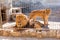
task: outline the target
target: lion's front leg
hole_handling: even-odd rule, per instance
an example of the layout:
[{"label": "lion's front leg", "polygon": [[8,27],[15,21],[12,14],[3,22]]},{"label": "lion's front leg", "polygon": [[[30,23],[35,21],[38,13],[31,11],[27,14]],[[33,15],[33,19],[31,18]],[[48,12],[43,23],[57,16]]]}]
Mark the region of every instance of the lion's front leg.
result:
[{"label": "lion's front leg", "polygon": [[48,17],[45,16],[43,19],[44,21],[44,25],[45,27],[48,26]]}]

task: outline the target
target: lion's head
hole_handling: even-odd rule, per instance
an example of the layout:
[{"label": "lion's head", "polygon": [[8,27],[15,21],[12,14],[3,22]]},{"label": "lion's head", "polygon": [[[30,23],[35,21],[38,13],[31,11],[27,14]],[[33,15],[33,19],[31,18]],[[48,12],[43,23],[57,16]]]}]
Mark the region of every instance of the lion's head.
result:
[{"label": "lion's head", "polygon": [[27,24],[28,20],[27,16],[23,14],[17,14],[16,17],[16,23],[17,27],[18,27],[22,28],[23,27]]}]

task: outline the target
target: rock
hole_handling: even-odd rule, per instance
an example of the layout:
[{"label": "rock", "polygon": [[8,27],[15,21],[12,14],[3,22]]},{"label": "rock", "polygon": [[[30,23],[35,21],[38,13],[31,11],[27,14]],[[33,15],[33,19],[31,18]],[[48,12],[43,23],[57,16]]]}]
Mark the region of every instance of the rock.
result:
[{"label": "rock", "polygon": [[49,37],[54,38],[56,38],[56,30],[50,30],[49,33]]},{"label": "rock", "polygon": [[36,33],[36,37],[38,38],[42,38],[42,33],[40,32],[41,33]]},{"label": "rock", "polygon": [[17,37],[21,36],[20,32],[10,32],[11,36]]},{"label": "rock", "polygon": [[60,30],[57,30],[57,36],[55,37],[60,38]]},{"label": "rock", "polygon": [[10,36],[10,32],[8,31],[4,31],[3,29],[3,36]]},{"label": "rock", "polygon": [[42,30],[42,36],[43,38],[47,38],[49,35],[48,36],[48,31],[44,30],[43,32]]},{"label": "rock", "polygon": [[32,32],[28,35],[30,35],[30,37],[36,37],[36,32]]}]

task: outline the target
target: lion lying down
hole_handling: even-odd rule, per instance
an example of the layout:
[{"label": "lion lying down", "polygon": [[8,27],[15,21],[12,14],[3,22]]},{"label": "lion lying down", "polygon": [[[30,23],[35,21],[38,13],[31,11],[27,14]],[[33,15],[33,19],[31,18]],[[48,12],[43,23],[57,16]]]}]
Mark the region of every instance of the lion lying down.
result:
[{"label": "lion lying down", "polygon": [[[44,26],[45,25],[39,22],[40,21],[36,21],[30,25],[28,21],[27,24],[24,26],[20,27],[20,28],[16,26],[14,27],[16,31],[21,31],[29,29],[30,28],[34,29],[32,28],[37,29],[42,29]],[[26,28],[27,28],[27,29],[26,29]]]}]

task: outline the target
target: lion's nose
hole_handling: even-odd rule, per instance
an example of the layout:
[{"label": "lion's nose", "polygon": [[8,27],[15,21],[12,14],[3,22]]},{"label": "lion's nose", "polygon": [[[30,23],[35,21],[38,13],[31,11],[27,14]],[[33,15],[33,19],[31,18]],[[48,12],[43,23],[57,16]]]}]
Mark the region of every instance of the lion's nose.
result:
[{"label": "lion's nose", "polygon": [[21,24],[20,25],[21,27]]}]

